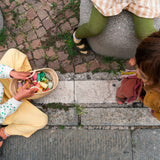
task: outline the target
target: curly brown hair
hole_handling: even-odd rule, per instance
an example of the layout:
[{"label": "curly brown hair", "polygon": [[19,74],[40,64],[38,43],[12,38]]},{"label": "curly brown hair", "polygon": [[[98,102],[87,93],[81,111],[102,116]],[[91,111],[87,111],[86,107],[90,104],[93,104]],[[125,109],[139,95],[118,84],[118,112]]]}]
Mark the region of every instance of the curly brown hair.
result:
[{"label": "curly brown hair", "polygon": [[136,63],[138,66],[142,71],[148,78],[147,82],[148,81],[151,82],[149,86],[146,86],[147,89],[158,88],[160,88],[160,31],[159,31],[157,32],[156,32],[147,37],[148,38],[143,39],[137,48],[135,57],[136,59]]}]

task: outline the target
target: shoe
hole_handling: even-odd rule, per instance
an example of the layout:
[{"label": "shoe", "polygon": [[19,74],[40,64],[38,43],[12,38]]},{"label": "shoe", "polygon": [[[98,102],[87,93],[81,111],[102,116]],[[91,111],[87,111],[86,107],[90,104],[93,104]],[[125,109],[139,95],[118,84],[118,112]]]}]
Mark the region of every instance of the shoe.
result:
[{"label": "shoe", "polygon": [[76,39],[75,36],[75,32],[77,31],[74,31],[73,36],[73,41],[75,44],[77,50],[82,54],[88,54],[88,44],[86,39]]}]

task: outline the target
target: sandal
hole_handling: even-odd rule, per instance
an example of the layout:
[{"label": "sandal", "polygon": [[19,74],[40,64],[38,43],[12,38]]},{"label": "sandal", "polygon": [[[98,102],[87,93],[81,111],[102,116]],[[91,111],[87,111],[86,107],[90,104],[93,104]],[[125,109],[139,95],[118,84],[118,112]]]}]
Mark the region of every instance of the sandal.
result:
[{"label": "sandal", "polygon": [[86,39],[85,38],[83,39],[78,40],[80,41],[76,41],[75,36],[75,31],[73,34],[73,41],[75,44],[76,48],[80,53],[84,54],[88,54],[88,51],[89,47]]}]

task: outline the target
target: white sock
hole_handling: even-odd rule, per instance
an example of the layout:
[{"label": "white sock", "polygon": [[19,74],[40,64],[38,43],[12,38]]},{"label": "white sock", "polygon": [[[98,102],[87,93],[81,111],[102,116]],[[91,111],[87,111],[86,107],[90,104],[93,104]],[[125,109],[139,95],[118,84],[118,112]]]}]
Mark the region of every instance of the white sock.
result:
[{"label": "white sock", "polygon": [[76,38],[75,32],[77,31],[75,31],[73,35],[75,39],[75,40],[80,41],[81,39]]}]

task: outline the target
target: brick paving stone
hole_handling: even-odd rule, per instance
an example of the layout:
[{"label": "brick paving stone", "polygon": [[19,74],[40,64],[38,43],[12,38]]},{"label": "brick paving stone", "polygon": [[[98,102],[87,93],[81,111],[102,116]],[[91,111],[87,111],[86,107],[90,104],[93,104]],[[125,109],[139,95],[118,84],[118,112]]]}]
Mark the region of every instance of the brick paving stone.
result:
[{"label": "brick paving stone", "polygon": [[34,19],[37,15],[33,8],[29,9],[27,12],[27,16],[28,20]]},{"label": "brick paving stone", "polygon": [[69,9],[65,11],[65,17],[68,18],[74,15],[74,12],[71,10]]},{"label": "brick paving stone", "polygon": [[46,34],[47,34],[46,29],[45,31],[44,27],[40,27],[40,28],[36,30],[37,36],[40,38]]},{"label": "brick paving stone", "polygon": [[48,0],[49,3],[57,3],[59,1],[57,0]]},{"label": "brick paving stone", "polygon": [[35,2],[35,0],[24,0],[29,4],[34,4]]},{"label": "brick paving stone", "polygon": [[56,70],[60,69],[59,63],[58,60],[54,60],[56,61],[51,62],[53,61],[49,61],[48,63],[48,67]]},{"label": "brick paving stone", "polygon": [[8,7],[10,5],[10,1],[8,0],[3,0],[3,1]]},{"label": "brick paving stone", "polygon": [[24,48],[24,44],[23,46],[22,44],[18,46],[19,51],[20,50],[23,50]]},{"label": "brick paving stone", "polygon": [[21,4],[26,0],[16,0],[16,3],[17,1],[20,5]]},{"label": "brick paving stone", "polygon": [[34,9],[36,12],[42,9],[42,4],[40,2],[36,2],[36,3],[32,5]]},{"label": "brick paving stone", "polygon": [[76,65],[81,64],[83,62],[82,57],[84,56],[78,55],[74,57],[73,60],[73,64]]},{"label": "brick paving stone", "polygon": [[51,16],[54,21],[55,19],[53,18],[55,18],[57,14],[57,10],[54,9],[53,11],[53,9],[49,11],[50,18]]},{"label": "brick paving stone", "polygon": [[26,49],[29,49],[30,46],[29,45],[26,41],[24,44]]},{"label": "brick paving stone", "polygon": [[74,18],[70,18],[69,21],[72,27],[73,26],[78,25],[79,22],[78,22],[77,18],[73,17]]},{"label": "brick paving stone", "polygon": [[52,10],[51,9],[51,7],[50,3],[44,2],[46,3],[42,3],[43,7],[43,9],[47,10],[48,11]]},{"label": "brick paving stone", "polygon": [[16,6],[16,2],[14,0],[9,7],[9,9],[13,10]]},{"label": "brick paving stone", "polygon": [[29,31],[27,35],[27,41],[29,41],[37,39],[36,33],[33,31]]},{"label": "brick paving stone", "polygon": [[28,10],[32,7],[27,4],[29,3],[27,3],[23,4],[23,5],[26,11],[27,10]]},{"label": "brick paving stone", "polygon": [[29,31],[33,28],[32,27],[29,21],[27,21],[23,26],[23,31],[24,33]]},{"label": "brick paving stone", "polygon": [[61,65],[63,69],[67,72],[73,72],[74,70],[73,65],[72,65],[70,60],[67,60],[63,61]]},{"label": "brick paving stone", "polygon": [[32,53],[29,51],[26,53],[25,53],[27,56],[29,60],[33,59]]},{"label": "brick paving stone", "polygon": [[16,8],[16,9],[20,15],[21,14],[25,12],[25,11],[24,7],[21,5]]},{"label": "brick paving stone", "polygon": [[71,26],[70,26],[69,22],[65,22],[65,23],[60,26],[60,27],[63,33],[64,32],[71,30]]},{"label": "brick paving stone", "polygon": [[13,28],[11,27],[15,26],[15,22],[12,20],[8,21],[7,20],[6,26],[9,28]]},{"label": "brick paving stone", "polygon": [[63,52],[58,52],[58,57],[59,61],[63,61],[67,59],[68,58],[68,54],[66,54],[62,51]]},{"label": "brick paving stone", "polygon": [[42,59],[35,60],[35,64],[37,68],[43,68],[47,67],[46,62],[45,64],[45,59],[44,58]]},{"label": "brick paving stone", "polygon": [[6,5],[2,2],[0,0],[0,5],[2,9],[6,8]]},{"label": "brick paving stone", "polygon": [[9,8],[5,8],[4,10],[3,8],[3,13],[9,13],[11,10]]},{"label": "brick paving stone", "polygon": [[16,42],[12,39],[8,39],[7,42],[8,48],[15,48],[16,46]]},{"label": "brick paving stone", "polygon": [[31,44],[32,48],[35,49],[41,47],[41,43],[40,39],[37,39],[31,42]]},{"label": "brick paving stone", "polygon": [[13,14],[12,13],[8,13],[5,17],[5,20],[8,21],[12,20],[13,16]]},{"label": "brick paving stone", "polygon": [[100,64],[100,68],[103,70],[109,70],[110,69],[109,64],[101,63]]},{"label": "brick paving stone", "polygon": [[45,54],[44,50],[42,49],[38,49],[34,51],[33,50],[33,55],[35,59],[37,59],[44,58]]},{"label": "brick paving stone", "polygon": [[48,40],[48,38],[46,36],[44,37],[39,38],[41,39],[42,43],[42,45],[44,41]]},{"label": "brick paving stone", "polygon": [[114,61],[115,62],[110,63],[110,67],[114,70],[119,69],[119,64],[118,63]]},{"label": "brick paving stone", "polygon": [[18,45],[23,43],[25,40],[23,35],[19,35],[16,37],[16,41]]},{"label": "brick paving stone", "polygon": [[87,72],[87,64],[85,63],[83,64],[77,65],[75,68],[75,73],[82,73]]},{"label": "brick paving stone", "polygon": [[30,60],[29,62],[30,62],[31,67],[33,70],[38,68],[36,66],[34,60]]},{"label": "brick paving stone", "polygon": [[64,4],[66,5],[70,3],[70,0],[63,0]]},{"label": "brick paving stone", "polygon": [[55,50],[54,52],[53,47],[50,47],[49,50],[46,51],[47,56],[50,57],[55,57],[56,55]]},{"label": "brick paving stone", "polygon": [[55,25],[49,17],[47,17],[47,18],[43,20],[43,24],[44,26],[47,30],[55,26]]},{"label": "brick paving stone", "polygon": [[0,44],[0,51],[4,51],[7,50],[7,46],[5,45],[6,46],[1,46]]},{"label": "brick paving stone", "polygon": [[48,17],[48,15],[46,11],[42,9],[42,10],[37,11],[37,14],[41,20],[42,20],[47,17]]},{"label": "brick paving stone", "polygon": [[39,28],[41,25],[42,27],[42,25],[41,21],[37,18],[35,19],[31,22],[31,23],[34,28]]},{"label": "brick paving stone", "polygon": [[55,44],[57,48],[59,48],[65,45],[65,42],[61,41],[56,41]]},{"label": "brick paving stone", "polygon": [[95,54],[91,52],[87,55],[83,55],[83,60],[86,61],[90,61],[95,59]]},{"label": "brick paving stone", "polygon": [[95,58],[94,60],[89,62],[89,67],[90,71],[92,71],[100,67],[100,66],[97,60]]}]

